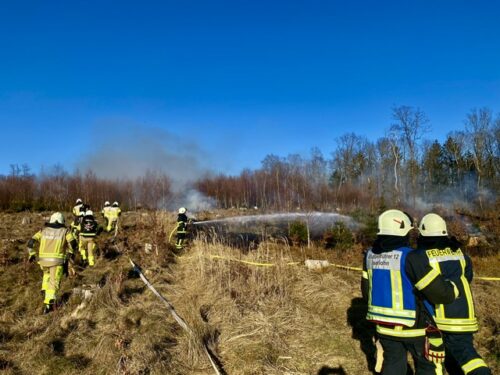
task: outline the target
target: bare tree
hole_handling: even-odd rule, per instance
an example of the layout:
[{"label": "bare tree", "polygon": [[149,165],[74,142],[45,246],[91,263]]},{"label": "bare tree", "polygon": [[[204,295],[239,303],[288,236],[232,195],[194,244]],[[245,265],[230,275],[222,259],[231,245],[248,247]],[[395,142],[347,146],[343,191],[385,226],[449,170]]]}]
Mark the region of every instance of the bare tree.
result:
[{"label": "bare tree", "polygon": [[416,203],[417,187],[417,183],[419,167],[418,159],[419,155],[419,142],[422,138],[424,134],[430,130],[429,121],[424,112],[419,109],[408,106],[393,107],[393,118],[395,121],[390,128],[390,132],[399,143],[402,149],[406,164],[406,169],[411,182],[411,194],[413,198],[414,207]]}]

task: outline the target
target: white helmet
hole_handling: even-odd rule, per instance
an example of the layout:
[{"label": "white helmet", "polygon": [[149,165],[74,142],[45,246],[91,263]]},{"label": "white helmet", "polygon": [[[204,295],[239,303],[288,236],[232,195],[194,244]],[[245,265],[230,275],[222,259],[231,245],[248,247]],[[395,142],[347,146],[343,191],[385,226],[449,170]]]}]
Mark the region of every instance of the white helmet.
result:
[{"label": "white helmet", "polygon": [[88,210],[85,212],[85,216],[93,216],[93,211],[92,210]]},{"label": "white helmet", "polygon": [[413,229],[412,220],[409,215],[399,210],[392,209],[384,212],[379,216],[378,221],[378,235],[387,235],[398,236],[402,237],[406,236],[411,229]]},{"label": "white helmet", "polygon": [[83,203],[82,199],[78,198],[76,201],[76,204],[80,204]]},{"label": "white helmet", "polygon": [[438,215],[433,213],[429,213],[422,218],[419,225],[418,229],[421,236],[427,237],[440,236],[446,236],[448,235],[446,223],[443,218]]},{"label": "white helmet", "polygon": [[113,206],[116,207],[120,206],[119,205],[119,204],[116,200],[114,203],[113,201]]},{"label": "white helmet", "polygon": [[182,208],[179,208],[178,213],[181,214],[185,214],[187,211],[188,210],[184,207],[180,207]]},{"label": "white helmet", "polygon": [[65,220],[63,214],[59,212],[56,212],[52,214],[50,218],[49,223],[55,223],[64,224]]},{"label": "white helmet", "polygon": [[104,206],[109,206],[110,204],[110,202],[109,201],[105,201]]}]

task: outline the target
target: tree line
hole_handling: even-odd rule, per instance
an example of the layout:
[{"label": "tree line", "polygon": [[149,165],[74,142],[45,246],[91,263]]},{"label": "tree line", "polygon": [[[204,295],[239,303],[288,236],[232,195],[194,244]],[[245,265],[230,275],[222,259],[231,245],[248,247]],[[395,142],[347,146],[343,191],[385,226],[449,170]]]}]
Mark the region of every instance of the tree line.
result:
[{"label": "tree line", "polygon": [[33,174],[27,164],[22,165],[11,165],[9,174],[5,176],[0,176],[0,209],[17,211],[32,210],[36,211],[53,210],[70,210],[77,198],[81,199],[95,210],[100,210],[105,201],[118,201],[121,206],[128,209],[165,207],[174,196],[171,187],[171,180],[166,174],[146,170],[144,176],[133,179],[126,178],[117,180],[99,178],[91,171],[82,174],[78,171],[72,174],[68,173],[62,166],[58,165],[43,170],[37,175]]},{"label": "tree line", "polygon": [[[498,202],[500,157],[500,115],[495,116],[489,108],[474,109],[465,115],[463,130],[451,131],[442,143],[437,140],[429,140],[424,137],[430,129],[429,119],[421,109],[408,106],[400,106],[392,109],[392,121],[383,137],[373,141],[351,131],[337,138],[332,151],[327,158],[318,148],[313,148],[307,158],[296,153],[283,157],[271,154],[265,157],[259,169],[245,169],[237,176],[209,173],[193,182],[195,188],[215,201],[219,208],[244,207],[256,207],[272,210],[332,210],[362,207],[374,210],[390,205],[405,205],[415,207],[422,203],[451,203],[458,202],[477,203],[481,208]],[[172,189],[172,179],[164,173],[146,170],[142,177],[111,180],[97,177],[92,171],[68,173],[59,165],[44,169],[36,176],[27,165],[11,165],[9,175],[0,175],[0,210],[68,210],[77,198],[81,198],[95,209],[100,208],[105,201],[117,201],[125,208],[171,208],[172,202],[183,201]]]},{"label": "tree line", "polygon": [[462,202],[472,202],[484,207],[498,198],[500,157],[500,115],[494,116],[489,108],[472,109],[465,117],[463,130],[451,131],[442,143],[437,140],[427,140],[424,135],[430,130],[429,120],[421,109],[408,106],[400,106],[392,109],[392,122],[388,127],[385,135],[374,141],[368,140],[365,136],[349,132],[336,139],[336,146],[328,159],[315,147],[308,158],[293,153],[285,157],[267,155],[259,169],[242,171],[238,176],[218,175],[205,177],[197,182],[197,189],[216,200],[222,208],[255,206],[278,210],[355,208],[361,206],[374,209],[387,205],[402,204],[415,207],[424,201],[432,204]]}]

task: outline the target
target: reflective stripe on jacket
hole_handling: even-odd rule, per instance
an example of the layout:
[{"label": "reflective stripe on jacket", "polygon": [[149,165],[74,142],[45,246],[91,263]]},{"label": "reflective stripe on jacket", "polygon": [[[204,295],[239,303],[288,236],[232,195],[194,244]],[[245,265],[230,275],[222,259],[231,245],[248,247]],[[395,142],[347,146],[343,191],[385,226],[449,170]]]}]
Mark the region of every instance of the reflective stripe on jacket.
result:
[{"label": "reflective stripe on jacket", "polygon": [[39,254],[39,260],[48,259],[64,259],[66,255],[66,249],[69,243],[75,239],[69,230],[65,227],[56,228],[46,227],[44,229],[36,233],[32,238],[40,243]]}]

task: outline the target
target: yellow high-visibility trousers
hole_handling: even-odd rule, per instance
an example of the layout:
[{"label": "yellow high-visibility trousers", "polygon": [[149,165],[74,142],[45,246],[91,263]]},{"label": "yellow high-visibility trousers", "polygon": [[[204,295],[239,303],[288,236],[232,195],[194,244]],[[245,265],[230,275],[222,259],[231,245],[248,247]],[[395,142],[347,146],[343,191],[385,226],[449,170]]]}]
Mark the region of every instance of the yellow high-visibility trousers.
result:
[{"label": "yellow high-visibility trousers", "polygon": [[88,237],[80,235],[79,248],[80,253],[83,260],[88,260],[89,266],[94,266],[95,264],[95,259],[94,252],[96,245],[94,239],[94,237]]},{"label": "yellow high-visibility trousers", "polygon": [[117,222],[117,218],[106,218],[107,224],[105,230],[108,232],[110,232],[114,230]]},{"label": "yellow high-visibility trousers", "polygon": [[53,266],[40,266],[43,272],[42,289],[45,293],[44,304],[48,305],[52,303],[55,303],[60,286],[63,274],[63,265],[57,265]]}]

